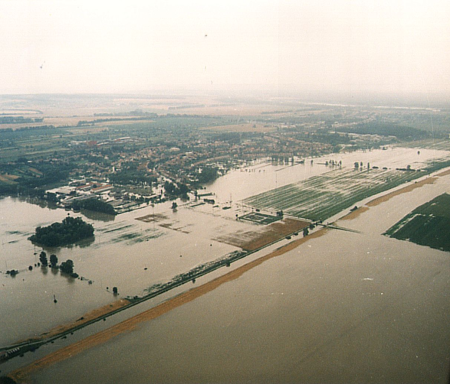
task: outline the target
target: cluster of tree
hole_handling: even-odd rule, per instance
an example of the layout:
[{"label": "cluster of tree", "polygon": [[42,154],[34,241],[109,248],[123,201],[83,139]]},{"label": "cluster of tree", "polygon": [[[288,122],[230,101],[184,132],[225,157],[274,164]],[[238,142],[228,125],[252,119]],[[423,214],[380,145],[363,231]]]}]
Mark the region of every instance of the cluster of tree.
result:
[{"label": "cluster of tree", "polygon": [[[39,175],[35,174],[23,176],[15,181],[25,190],[43,186],[47,186],[53,184],[57,184],[68,179],[70,171],[72,170],[74,166],[70,164],[52,164],[46,163],[48,164],[33,165],[41,174]],[[22,157],[19,161],[23,162]]]},{"label": "cluster of tree", "polygon": [[79,217],[75,218],[68,216],[60,223],[54,223],[46,227],[37,227],[35,234],[29,237],[32,242],[51,247],[62,246],[72,244],[83,239],[91,237],[94,235],[94,229],[92,225],[85,222]]},{"label": "cluster of tree", "polygon": [[43,195],[42,189],[48,185],[59,184],[64,181],[67,180],[70,172],[74,166],[73,164],[52,164],[48,163],[42,164],[32,164],[34,171],[29,170],[31,168],[27,163],[27,158],[21,155],[14,164],[1,163],[0,166],[3,172],[12,174],[21,175],[11,183],[0,183],[0,195],[11,195],[19,193],[32,196]]},{"label": "cluster of tree", "polygon": [[66,261],[61,263],[60,268],[61,272],[71,275],[73,275],[74,271],[73,272],[74,266],[73,260],[69,259]]},{"label": "cluster of tree", "polygon": [[[50,254],[50,266],[53,268],[59,268],[62,272],[76,278],[79,274],[74,273],[74,264],[72,260],[70,259],[64,262],[63,261],[59,267],[58,267],[57,262],[58,264],[58,259],[56,255],[52,254],[51,256]],[[39,257],[40,263],[42,267],[46,267],[49,265],[46,252],[42,250]]]},{"label": "cluster of tree", "polygon": [[77,201],[72,202],[72,208],[76,210],[85,209],[97,212],[106,213],[106,214],[115,215],[116,213],[113,206],[103,201],[94,198],[90,199]]},{"label": "cluster of tree", "polygon": [[130,185],[145,184],[150,185],[158,180],[154,177],[151,177],[146,174],[146,172],[140,171],[136,169],[128,168],[130,169],[124,169],[115,173],[109,175],[109,179],[113,184],[124,185]]},{"label": "cluster of tree", "polygon": [[[96,123],[110,122],[117,121],[137,121],[151,119],[157,117],[157,114],[152,113],[144,114],[141,112],[139,117],[132,117],[122,118],[116,117],[110,118],[96,119],[92,121],[90,121],[80,120],[76,126],[92,125]],[[98,113],[97,116],[99,116]]]},{"label": "cluster of tree", "polygon": [[14,128],[6,128],[2,129],[2,135],[5,134],[7,135],[4,135],[8,138],[16,138],[23,137],[25,132],[26,135],[27,134],[33,134],[33,137],[34,135],[44,133],[39,131],[44,130],[46,130],[51,129],[59,132],[60,130],[56,128],[52,125],[41,125],[39,126],[29,126],[17,128],[13,129]]},{"label": "cluster of tree", "polygon": [[335,132],[333,133],[330,132],[329,129],[319,129],[314,133],[307,134],[303,133],[307,138],[303,140],[310,142],[318,142],[331,145],[335,147],[342,145],[349,144],[351,140],[348,135],[342,135]]},{"label": "cluster of tree", "polygon": [[235,144],[240,144],[243,137],[245,140],[249,135],[245,133],[235,132],[222,132],[218,134],[213,136],[215,140],[218,140],[227,142],[232,145]]},{"label": "cluster of tree", "polygon": [[45,119],[41,118],[26,118],[22,116],[0,116],[0,124],[19,124],[28,123],[41,122]]},{"label": "cluster of tree", "polygon": [[[363,162],[355,162],[354,164],[354,168],[357,169],[361,169],[361,171],[364,167],[364,166]],[[370,169],[371,167],[369,161],[367,164],[367,169]]]},{"label": "cluster of tree", "polygon": [[213,181],[219,176],[218,173],[218,169],[215,167],[204,167],[197,175],[197,181],[200,183],[208,183]]},{"label": "cluster of tree", "polygon": [[[49,262],[48,263],[47,255],[45,251],[42,251],[40,254],[39,258],[40,264],[44,267],[48,266]],[[56,255],[55,254],[51,254],[53,255],[50,255],[50,264],[52,268],[56,268],[57,267],[58,259]]]},{"label": "cluster of tree", "polygon": [[16,184],[12,184],[0,183],[0,195],[13,195],[17,193],[18,191],[18,185]]},{"label": "cluster of tree", "polygon": [[180,183],[178,186],[171,182],[167,181],[166,181],[164,185],[165,192],[167,195],[175,197],[180,196],[186,198],[189,191],[189,188],[184,184]]}]

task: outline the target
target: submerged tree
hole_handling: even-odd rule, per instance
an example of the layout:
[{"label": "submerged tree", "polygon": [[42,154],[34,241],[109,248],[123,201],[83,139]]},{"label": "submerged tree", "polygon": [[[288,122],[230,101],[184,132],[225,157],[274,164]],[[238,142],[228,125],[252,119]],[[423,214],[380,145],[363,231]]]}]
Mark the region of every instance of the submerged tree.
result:
[{"label": "submerged tree", "polygon": [[48,265],[48,261],[47,257],[46,252],[42,251],[40,254],[39,258],[40,262],[44,267]]},{"label": "submerged tree", "polygon": [[67,261],[61,263],[61,264],[60,268],[62,272],[68,274],[72,274],[73,272],[74,264],[72,260],[68,259]]},{"label": "submerged tree", "polygon": [[57,256],[55,254],[51,254],[53,255],[50,255],[50,263],[52,268],[55,268],[57,266],[58,260]]}]

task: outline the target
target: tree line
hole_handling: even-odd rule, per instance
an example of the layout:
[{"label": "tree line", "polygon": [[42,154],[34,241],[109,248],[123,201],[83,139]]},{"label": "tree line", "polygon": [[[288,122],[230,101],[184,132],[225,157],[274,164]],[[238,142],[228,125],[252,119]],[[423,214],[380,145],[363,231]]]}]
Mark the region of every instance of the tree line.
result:
[{"label": "tree line", "polygon": [[74,201],[72,204],[72,208],[75,210],[78,210],[82,208],[85,209],[93,211],[98,212],[104,213],[112,215],[116,215],[116,213],[113,206],[107,203],[102,201],[95,198],[90,199]]}]

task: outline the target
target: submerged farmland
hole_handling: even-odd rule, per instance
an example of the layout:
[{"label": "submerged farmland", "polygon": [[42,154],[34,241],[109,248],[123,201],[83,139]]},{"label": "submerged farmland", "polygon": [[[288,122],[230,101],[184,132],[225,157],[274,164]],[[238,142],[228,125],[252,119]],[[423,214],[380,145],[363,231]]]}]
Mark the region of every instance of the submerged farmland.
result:
[{"label": "submerged farmland", "polygon": [[448,235],[448,230],[450,223],[450,195],[445,193],[428,202],[417,208],[388,230],[385,235],[401,240],[408,240],[414,243],[445,251],[450,251],[450,239]]},{"label": "submerged farmland", "polygon": [[286,214],[301,218],[312,220],[324,220],[348,208],[366,198],[388,190],[426,175],[426,171],[375,169],[369,169],[361,170],[357,169],[339,168],[330,171],[324,174],[268,191],[245,199],[244,203],[257,209],[272,210],[281,210]]}]

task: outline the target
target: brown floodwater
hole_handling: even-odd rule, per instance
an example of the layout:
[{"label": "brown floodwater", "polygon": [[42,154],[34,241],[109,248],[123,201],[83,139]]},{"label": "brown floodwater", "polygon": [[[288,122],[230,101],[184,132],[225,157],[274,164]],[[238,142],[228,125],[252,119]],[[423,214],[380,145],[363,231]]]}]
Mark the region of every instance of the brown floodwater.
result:
[{"label": "brown floodwater", "polygon": [[234,280],[154,320],[142,323],[131,331],[120,335],[103,344],[36,373],[32,378],[34,383],[69,383],[92,382],[103,384],[120,382],[141,383],[258,383],[265,382],[288,383],[403,383],[407,382],[430,383],[447,383],[450,363],[450,257],[448,253],[385,237],[381,233],[416,206],[429,200],[433,196],[449,190],[450,180],[448,175],[437,182],[398,196],[363,213],[355,219],[338,222],[341,226],[356,229],[360,232],[329,231],[323,236],[311,240],[281,256],[268,260]]},{"label": "brown floodwater", "polygon": [[[408,362],[413,374],[418,369],[430,371],[431,378],[448,363],[442,360],[448,333],[441,324],[448,324],[448,254],[383,237],[381,233],[417,206],[449,189],[447,177],[375,207],[354,220],[342,222],[342,226],[357,229],[363,233],[332,232],[322,238],[308,242],[285,256],[267,262],[236,280],[199,299],[108,343],[46,370],[36,376],[37,382],[61,382],[65,368],[72,373],[63,382],[80,382],[80,365],[91,382],[147,382],[150,376],[154,382],[274,382],[322,381],[323,377],[334,378],[342,369],[344,382],[349,381],[350,374],[355,374],[353,382],[367,381],[373,366],[374,381],[382,382],[381,367],[393,372]],[[27,240],[36,227],[62,220],[68,213],[28,203],[16,198],[0,199],[0,299],[1,313],[0,346],[40,334],[59,324],[74,321],[85,313],[116,300],[111,288],[117,286],[121,297],[145,294],[145,290],[153,284],[165,281],[198,265],[218,258],[239,248],[213,240],[228,234],[244,233],[256,228],[252,223],[237,222],[234,218],[249,209],[239,204],[242,198],[328,171],[324,161],[331,159],[349,167],[356,161],[390,167],[421,167],[424,161],[445,156],[448,152],[425,150],[397,148],[388,150],[335,155],[291,166],[258,162],[247,168],[233,171],[209,186],[205,192],[213,192],[218,205],[179,202],[178,211],[171,211],[170,202],[109,218],[69,213],[81,217],[95,226],[95,240],[68,248],[46,249],[47,255],[55,253],[61,261],[73,259],[76,271],[84,280],[68,279],[55,270],[34,267],[41,249]],[[423,343],[422,361],[410,360],[410,353],[400,356],[407,343],[417,347]],[[162,217],[158,222],[135,220],[153,214]],[[21,272],[14,279],[4,273],[11,268]],[[421,323],[430,334],[428,344],[420,328]],[[439,357],[440,370],[436,369],[432,356]],[[409,303],[421,310],[415,319],[415,313]],[[435,342],[437,353],[430,352]]]}]

